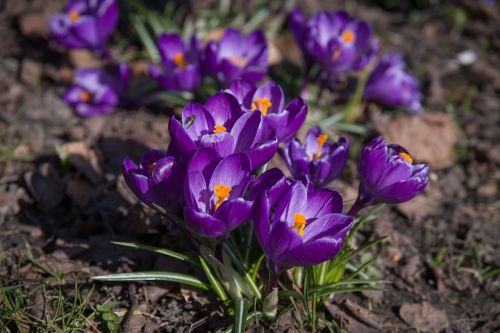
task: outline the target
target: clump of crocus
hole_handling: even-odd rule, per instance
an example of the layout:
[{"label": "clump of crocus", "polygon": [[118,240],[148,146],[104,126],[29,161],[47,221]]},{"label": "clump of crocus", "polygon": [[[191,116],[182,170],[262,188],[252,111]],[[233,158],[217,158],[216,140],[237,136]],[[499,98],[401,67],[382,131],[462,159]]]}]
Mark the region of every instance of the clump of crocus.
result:
[{"label": "clump of crocus", "polygon": [[410,200],[422,192],[423,192],[428,182],[428,174],[429,168],[427,164],[415,164],[409,152],[399,145],[388,144],[382,137],[377,137],[364,146],[362,150],[359,163],[360,183],[358,197],[350,212],[351,216],[364,207],[380,203],[388,203],[392,204],[401,203]]},{"label": "clump of crocus", "polygon": [[325,186],[340,175],[346,165],[349,149],[349,141],[345,138],[341,137],[338,142],[331,143],[328,139],[328,135],[322,132],[320,126],[315,126],[309,130],[306,136],[304,145],[297,139],[288,142],[284,148],[279,151],[293,176],[307,182],[311,182],[317,187]]},{"label": "clump of crocus", "polygon": [[240,31],[229,27],[225,31],[219,42],[213,40],[209,41],[206,47],[204,67],[207,72],[215,76],[225,86],[235,79],[241,77],[256,82],[260,80],[267,74],[268,66],[268,49],[265,35],[260,31],[253,31],[248,36],[244,36]]},{"label": "clump of crocus", "polygon": [[301,181],[294,181],[279,199],[273,202],[269,192],[265,192],[255,201],[253,212],[255,235],[266,257],[269,270],[275,274],[296,266],[307,266],[314,265],[333,258],[339,251],[343,244],[343,238],[350,228],[352,223],[352,217],[342,214],[343,205],[341,196],[335,191],[330,189],[315,189],[305,186]]},{"label": "clump of crocus", "polygon": [[200,85],[202,77],[200,68],[201,46],[199,40],[193,36],[188,43],[184,44],[181,38],[178,34],[168,34],[164,33],[158,39],[157,46],[162,60],[163,70],[155,65],[150,65],[150,74],[160,85],[166,89],[173,90],[182,90],[191,91],[195,89]]},{"label": "clump of crocus", "polygon": [[361,70],[374,59],[379,49],[379,42],[372,35],[372,30],[366,22],[356,19],[344,11],[332,12],[321,11],[307,21],[299,9],[294,9],[289,16],[290,27],[304,54],[306,65],[310,67],[315,62],[319,64],[321,68],[320,76],[323,76],[322,80],[329,84],[333,84],[339,73]]},{"label": "clump of crocus", "polygon": [[243,153],[248,155],[253,170],[263,165],[271,159],[277,150],[278,143],[275,138],[270,139],[263,137],[262,132],[261,117],[259,113],[253,112],[244,112],[235,97],[228,93],[221,92],[214,95],[203,105],[196,103],[190,103],[183,109],[181,122],[172,117],[169,124],[169,132],[177,151],[183,154],[188,154],[202,147],[208,147],[213,149],[219,157],[225,157],[234,153]]},{"label": "clump of crocus", "polygon": [[49,23],[51,36],[59,43],[69,48],[89,49],[101,55],[107,55],[106,41],[114,30],[117,24],[119,16],[119,12],[118,5],[116,0],[96,0],[92,1],[84,0],[70,0],[64,13],[58,14],[51,17]]},{"label": "clump of crocus", "polygon": [[364,89],[363,96],[365,100],[379,103],[391,107],[402,107],[410,111],[417,112],[422,110],[422,103],[423,96],[420,91],[418,80],[407,71],[404,61],[400,54],[384,54],[381,58],[379,62],[370,75]]},{"label": "clump of crocus", "polygon": [[92,68],[78,69],[74,75],[74,84],[68,88],[64,96],[65,102],[69,104],[77,115],[84,117],[107,114],[113,112],[120,104],[125,93],[130,75],[130,69],[127,64],[121,63],[108,72],[104,69]]},{"label": "clump of crocus", "polygon": [[307,105],[303,99],[299,97],[293,100],[285,106],[285,97],[282,88],[274,82],[270,81],[258,87],[251,81],[243,79],[239,79],[232,82],[226,91],[234,95],[245,111],[261,113],[262,119],[262,135],[266,138],[276,138],[280,141],[284,141],[288,140],[295,135],[306,119],[308,109]]},{"label": "clump of crocus", "polygon": [[252,203],[243,198],[244,193],[251,178],[251,172],[250,161],[245,154],[232,154],[220,160],[212,149],[205,148],[197,151],[188,165],[188,171],[184,186],[186,205],[184,212],[186,224],[192,230],[205,237],[221,239],[228,235],[231,231],[246,221],[250,216]]},{"label": "clump of crocus", "polygon": [[138,166],[132,159],[126,158],[123,163],[123,174],[125,182],[138,198],[146,204],[152,206],[157,205],[168,211],[175,213],[179,209],[179,205],[183,202],[183,196],[178,194],[182,192],[182,187],[185,173],[184,168],[180,162],[178,157],[169,156],[162,152],[157,150],[151,150],[144,153]]}]

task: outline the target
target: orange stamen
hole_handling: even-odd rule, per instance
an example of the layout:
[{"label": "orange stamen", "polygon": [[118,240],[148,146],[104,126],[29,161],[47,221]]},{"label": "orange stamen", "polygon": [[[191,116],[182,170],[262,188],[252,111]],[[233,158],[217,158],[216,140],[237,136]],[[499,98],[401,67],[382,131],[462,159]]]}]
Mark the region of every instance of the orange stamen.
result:
[{"label": "orange stamen", "polygon": [[214,134],[220,133],[224,133],[228,131],[227,130],[223,125],[215,125],[213,131]]},{"label": "orange stamen", "polygon": [[306,219],[304,215],[300,213],[295,213],[294,216],[294,223],[293,228],[297,231],[300,236],[303,236],[305,225],[306,227]]},{"label": "orange stamen", "polygon": [[243,58],[235,56],[230,56],[228,59],[234,64],[240,67],[244,67],[246,64],[246,60]]},{"label": "orange stamen", "polygon": [[324,134],[320,134],[317,138],[316,141],[317,139],[318,146],[316,154],[316,159],[318,159],[320,158],[322,153],[322,149],[324,144],[327,140],[328,139],[328,135]]},{"label": "orange stamen", "polygon": [[81,92],[79,96],[80,101],[85,103],[89,102],[92,98],[92,94],[85,90]]},{"label": "orange stamen", "polygon": [[79,12],[75,11],[77,10],[72,10],[68,15],[70,19],[73,23],[77,21],[80,16]]},{"label": "orange stamen", "polygon": [[413,158],[408,154],[404,152],[400,152],[399,155],[401,157],[407,161],[408,163],[412,164],[413,162]]},{"label": "orange stamen", "polygon": [[353,31],[349,30],[348,30],[343,33],[341,38],[344,43],[351,43],[355,41],[356,37],[356,36]]},{"label": "orange stamen", "polygon": [[172,60],[176,65],[179,69],[183,70],[187,67],[188,63],[186,59],[185,58],[183,53],[177,53],[173,56]]},{"label": "orange stamen", "polygon": [[252,110],[258,110],[263,114],[261,115],[266,116],[268,111],[268,110],[272,105],[271,101],[266,97],[262,98],[256,98],[252,104],[252,106],[251,104]]},{"label": "orange stamen", "polygon": [[218,198],[218,200],[215,204],[215,209],[218,209],[223,202],[228,198],[233,187],[221,184],[218,184],[214,186],[214,196]]},{"label": "orange stamen", "polygon": [[156,162],[153,163],[148,166],[148,170],[149,174],[153,174],[152,173],[156,165]]}]

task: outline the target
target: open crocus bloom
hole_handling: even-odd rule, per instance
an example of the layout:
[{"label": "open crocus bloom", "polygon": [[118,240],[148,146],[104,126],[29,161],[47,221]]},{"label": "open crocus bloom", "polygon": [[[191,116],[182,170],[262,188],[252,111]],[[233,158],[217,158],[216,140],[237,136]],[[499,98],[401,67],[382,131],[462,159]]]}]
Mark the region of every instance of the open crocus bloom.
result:
[{"label": "open crocus bloom", "polygon": [[338,142],[332,143],[328,142],[328,135],[322,133],[319,126],[315,126],[309,130],[306,136],[304,144],[301,144],[299,140],[295,139],[289,142],[280,152],[290,171],[294,177],[311,182],[317,187],[324,186],[339,176],[343,170],[347,161],[349,149],[349,143],[346,138],[341,137]]},{"label": "open crocus bloom", "polygon": [[245,111],[258,112],[262,115],[263,135],[266,138],[277,138],[280,142],[288,140],[295,135],[298,130],[303,124],[307,116],[308,108],[304,100],[300,97],[293,100],[285,107],[285,97],[282,88],[274,82],[270,81],[258,87],[253,82],[243,79],[239,79],[232,82],[226,91],[234,95]]},{"label": "open crocus bloom", "polygon": [[347,71],[354,71],[362,69],[372,61],[376,55],[379,49],[379,44],[377,40],[373,38],[370,26],[365,22],[354,18],[349,14],[343,11],[333,12],[329,12],[323,11],[316,14],[307,21],[299,9],[295,9],[290,15],[289,22],[292,31],[304,54],[306,63],[311,63],[312,58],[333,78],[339,73]]},{"label": "open crocus bloom", "polygon": [[123,173],[125,181],[134,194],[142,201],[149,206],[158,205],[168,211],[176,212],[183,200],[179,194],[182,190],[182,185],[184,177],[184,168],[179,164],[179,160],[172,156],[168,156],[162,152],[157,150],[150,150],[143,154],[139,166],[127,157],[123,163]]},{"label": "open crocus bloom", "polygon": [[419,83],[417,79],[407,72],[405,64],[401,55],[397,54],[384,54],[375,68],[369,77],[364,89],[363,95],[364,99],[382,104],[391,107],[403,107],[410,111],[417,112],[422,111],[422,102],[423,96],[419,88]]},{"label": "open crocus bloom", "polygon": [[172,117],[169,124],[169,130],[172,142],[182,154],[190,153],[201,147],[208,147],[213,149],[219,157],[225,157],[234,153],[246,153],[250,159],[252,170],[256,169],[269,161],[276,152],[278,143],[276,139],[268,139],[263,137],[260,113],[244,113],[234,96],[227,93],[217,93],[203,105],[196,103],[189,103],[182,112],[182,123]]},{"label": "open crocus bloom", "polygon": [[268,68],[268,51],[266,39],[264,35],[261,31],[253,31],[248,36],[244,36],[240,31],[232,28],[227,28],[219,42],[213,40],[208,42],[205,52],[205,67],[209,73],[215,75],[220,82],[226,85],[235,79],[239,77],[245,78],[255,82],[259,81],[266,75]]},{"label": "open crocus bloom", "polygon": [[332,189],[319,189],[307,188],[301,181],[294,181],[277,202],[273,204],[271,194],[266,191],[254,202],[253,215],[255,226],[255,235],[267,258],[267,263],[270,270],[276,273],[297,266],[305,266],[314,265],[333,258],[339,251],[343,244],[343,238],[350,228],[352,223],[352,217],[342,214],[343,205],[341,196]]},{"label": "open crocus bloom", "polygon": [[360,176],[360,186],[358,198],[358,204],[365,206],[383,202],[392,204],[404,202],[413,198],[424,190],[428,182],[428,174],[429,168],[427,164],[414,164],[413,158],[402,146],[389,144],[382,137],[377,137],[364,146],[361,153],[359,168]]},{"label": "open crocus bloom", "polygon": [[103,69],[91,68],[80,69],[75,72],[73,85],[69,87],[64,96],[64,101],[71,106],[77,115],[84,117],[106,114],[113,112],[120,104],[126,90],[130,74],[130,70],[127,64],[121,63],[115,67],[113,72],[108,72]]},{"label": "open crocus bloom", "polygon": [[249,218],[252,206],[251,202],[243,199],[243,195],[251,178],[250,159],[244,154],[235,154],[219,159],[214,150],[207,148],[202,148],[195,153],[188,166],[188,172],[184,186],[184,193],[186,201],[185,214],[185,220],[188,228],[205,237],[216,238],[223,238]]},{"label": "open crocus bloom", "polygon": [[160,85],[166,89],[175,90],[184,90],[191,91],[197,88],[201,82],[200,62],[201,50],[201,45],[197,38],[193,36],[187,45],[184,44],[181,38],[178,34],[165,34],[159,36],[157,45],[162,59],[163,69],[155,65],[150,65],[150,74]]},{"label": "open crocus bloom", "polygon": [[114,30],[118,21],[119,12],[118,5],[116,0],[96,0],[92,1],[84,0],[70,0],[66,9],[65,13],[55,15],[51,17],[49,23],[51,36],[59,43],[69,48],[84,48],[92,50],[96,52],[104,52],[106,49],[106,43],[109,36]]}]

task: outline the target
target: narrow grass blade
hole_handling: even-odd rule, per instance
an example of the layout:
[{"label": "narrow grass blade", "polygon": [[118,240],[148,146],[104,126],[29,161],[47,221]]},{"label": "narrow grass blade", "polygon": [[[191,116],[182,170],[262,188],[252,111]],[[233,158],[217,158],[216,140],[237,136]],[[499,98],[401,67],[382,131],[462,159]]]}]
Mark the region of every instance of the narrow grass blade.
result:
[{"label": "narrow grass blade", "polygon": [[235,300],[235,312],[234,321],[233,332],[236,333],[244,333],[246,328],[247,320],[246,321],[249,304],[244,298],[240,298],[240,299]]},{"label": "narrow grass blade", "polygon": [[310,292],[313,293],[313,292],[320,293],[324,291],[333,290],[338,290],[339,285],[340,286],[350,285],[371,284],[379,284],[390,283],[389,281],[374,279],[367,280],[361,279],[355,279],[351,280],[345,280],[333,283],[329,283],[329,284],[312,288]]},{"label": "narrow grass blade", "polygon": [[380,288],[366,287],[352,287],[348,288],[333,288],[330,290],[324,290],[320,292],[314,293],[318,296],[325,296],[333,294],[344,293],[363,292],[363,291],[367,292],[372,291],[382,291],[384,290]]},{"label": "narrow grass blade", "polygon": [[112,282],[135,281],[166,281],[175,282],[183,284],[192,286],[200,289],[207,290],[209,289],[209,286],[197,278],[189,275],[172,272],[137,272],[135,273],[125,273],[105,275],[93,277],[92,280],[99,281]]},{"label": "narrow grass blade", "polygon": [[185,262],[191,265],[199,267],[198,263],[193,260],[187,256],[177,252],[162,248],[152,246],[135,242],[122,242],[112,241],[111,243],[127,247],[145,250],[147,251],[156,253],[171,257]]}]

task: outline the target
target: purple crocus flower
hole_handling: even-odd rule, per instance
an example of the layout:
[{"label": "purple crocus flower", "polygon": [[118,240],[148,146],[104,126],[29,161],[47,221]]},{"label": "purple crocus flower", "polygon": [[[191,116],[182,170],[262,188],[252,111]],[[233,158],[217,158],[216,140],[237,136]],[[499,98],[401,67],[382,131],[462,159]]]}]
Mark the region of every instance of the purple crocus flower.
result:
[{"label": "purple crocus flower", "polygon": [[170,90],[184,90],[191,91],[197,88],[200,84],[202,79],[200,69],[201,44],[197,38],[193,36],[185,46],[181,38],[178,34],[162,34],[158,39],[157,45],[160,53],[163,65],[163,70],[155,65],[151,65],[149,70],[152,77],[163,87]]},{"label": "purple crocus flower", "polygon": [[335,143],[329,143],[327,134],[322,133],[321,129],[318,125],[309,130],[306,136],[304,144],[301,144],[299,140],[295,139],[289,142],[280,152],[293,176],[296,178],[311,182],[317,187],[324,186],[339,176],[343,170],[346,164],[349,150],[349,143],[347,139],[342,137]]},{"label": "purple crocus flower", "polygon": [[258,111],[262,115],[263,137],[268,138],[276,138],[280,141],[286,141],[293,137],[305,121],[307,115],[308,109],[307,105],[303,99],[299,97],[292,100],[289,104],[285,106],[285,97],[282,88],[274,82],[270,81],[258,87],[251,81],[244,79],[239,79],[232,82],[226,91],[234,95],[245,111]]},{"label": "purple crocus flower", "polygon": [[215,75],[220,82],[226,85],[235,79],[239,77],[245,78],[255,82],[259,81],[266,75],[268,68],[268,50],[265,35],[260,31],[253,31],[248,36],[244,36],[240,31],[229,27],[225,31],[219,42],[213,40],[208,42],[205,52],[205,67],[208,73]]},{"label": "purple crocus flower", "polygon": [[288,188],[277,202],[273,203],[270,193],[266,191],[255,201],[253,209],[253,217],[255,225],[255,235],[267,258],[267,263],[270,270],[275,273],[297,266],[305,266],[314,265],[333,258],[339,251],[343,244],[343,237],[350,229],[352,222],[352,217],[342,214],[343,205],[341,196],[335,191],[330,189],[319,189],[307,188],[301,181],[294,181]]},{"label": "purple crocus flower", "polygon": [[127,64],[122,63],[113,68],[113,72],[108,72],[103,69],[95,68],[90,68],[80,69],[75,72],[73,85],[69,87],[64,96],[64,101],[71,106],[76,114],[82,117],[87,117],[111,113],[121,104],[121,100],[126,90],[130,74],[130,69]]},{"label": "purple crocus flower", "polygon": [[157,150],[149,150],[143,154],[139,166],[127,157],[123,163],[123,174],[125,181],[134,194],[142,201],[146,204],[152,206],[156,204],[168,211],[176,212],[183,200],[182,192],[182,188],[184,177],[184,168],[177,157],[169,156],[162,152]]},{"label": "purple crocus flower", "polygon": [[354,215],[361,208],[379,203],[388,203],[392,204],[401,203],[410,200],[422,192],[423,192],[428,182],[428,174],[429,168],[427,164],[415,164],[410,154],[402,147],[398,145],[389,144],[381,137],[377,137],[364,146],[361,152],[359,167],[360,179],[360,184],[358,198],[356,202],[351,209],[350,215]]},{"label": "purple crocus flower", "polygon": [[391,107],[402,107],[414,112],[422,111],[422,103],[423,96],[420,91],[418,80],[407,71],[401,54],[391,54],[389,53],[382,56],[378,64],[370,75],[368,80],[365,86],[363,95],[364,99],[382,104]]},{"label": "purple crocus flower", "polygon": [[169,130],[172,141],[178,151],[183,154],[188,154],[202,147],[208,147],[214,149],[219,157],[225,157],[234,153],[245,153],[250,158],[252,170],[256,169],[270,160],[276,152],[278,145],[277,140],[264,138],[262,134],[261,115],[256,112],[244,112],[233,95],[222,92],[214,95],[203,105],[193,103],[187,104],[182,113],[182,123],[172,117],[169,124]]},{"label": "purple crocus flower", "polygon": [[349,71],[354,71],[362,69],[372,61],[376,55],[379,49],[379,42],[372,35],[372,31],[370,27],[366,22],[356,19],[346,12],[342,11],[332,12],[321,11],[312,17],[307,21],[299,9],[295,9],[290,15],[289,22],[292,31],[303,52],[307,64],[313,59],[320,64],[323,70],[330,75],[330,79],[334,79],[338,73]]},{"label": "purple crocus flower", "polygon": [[203,236],[220,239],[226,236],[250,217],[252,202],[244,199],[243,195],[251,178],[250,159],[244,154],[233,154],[221,159],[218,158],[216,152],[208,148],[203,148],[195,152],[188,166],[188,172],[184,186],[184,193],[186,201],[186,206],[184,212],[186,224],[190,229]]},{"label": "purple crocus flower", "polygon": [[116,0],[70,0],[66,8],[65,13],[53,15],[50,19],[49,22],[51,36],[59,43],[69,48],[89,49],[99,53],[106,53],[106,43],[109,36],[113,31],[117,24],[119,16],[119,8]]}]

